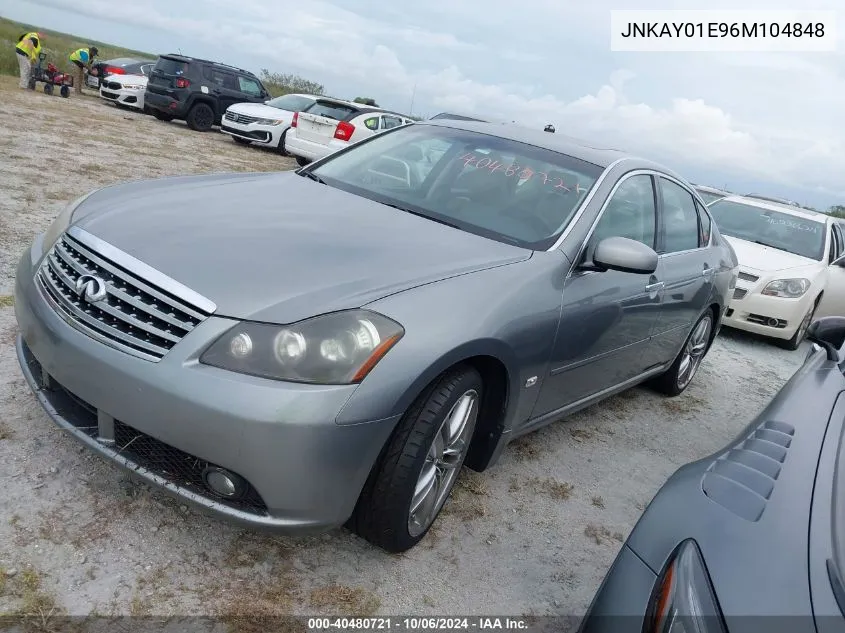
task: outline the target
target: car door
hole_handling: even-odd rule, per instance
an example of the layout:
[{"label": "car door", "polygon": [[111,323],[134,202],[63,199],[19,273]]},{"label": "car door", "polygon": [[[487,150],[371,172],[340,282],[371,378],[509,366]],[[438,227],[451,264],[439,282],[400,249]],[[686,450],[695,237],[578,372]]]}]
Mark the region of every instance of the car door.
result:
[{"label": "car door", "polygon": [[[561,322],[553,348],[549,374],[543,384],[533,413],[535,417],[549,413],[637,377],[655,363],[649,344],[650,336],[659,314],[662,293],[657,276],[617,271],[597,271],[575,266],[564,282]],[[639,172],[623,177],[614,189],[604,207],[580,257],[585,264],[594,248],[603,238],[618,236],[634,239],[655,248],[657,233],[657,205],[653,178],[650,174]]]},{"label": "car door", "polygon": [[712,293],[716,268],[710,248],[710,217],[695,199],[691,191],[674,179],[661,174],[658,178],[660,228],[658,274],[664,286],[663,301],[653,334],[655,350],[664,363],[672,360],[686,339],[691,328],[707,305]]},{"label": "car door", "polygon": [[815,319],[830,316],[845,316],[845,233],[840,223],[833,223],[831,227],[831,248],[829,256],[830,264],[824,293],[814,316]]}]

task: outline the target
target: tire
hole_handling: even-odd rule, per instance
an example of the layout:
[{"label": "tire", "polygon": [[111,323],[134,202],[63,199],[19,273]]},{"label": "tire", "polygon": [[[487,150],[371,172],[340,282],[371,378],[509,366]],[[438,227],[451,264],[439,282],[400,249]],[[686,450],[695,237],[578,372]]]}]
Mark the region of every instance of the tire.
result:
[{"label": "tire", "polygon": [[[483,392],[482,378],[474,368],[464,365],[453,368],[442,375],[419,397],[402,418],[370,475],[347,526],[369,542],[389,552],[398,553],[410,549],[424,537],[447,501],[464,461],[474,431]],[[427,493],[418,495],[417,512],[412,512],[415,493],[425,480],[431,481]]]},{"label": "tire", "polygon": [[205,132],[210,131],[214,124],[214,111],[208,104],[201,102],[195,104],[188,113],[186,120],[188,126],[194,131]]},{"label": "tire", "polygon": [[232,136],[233,140],[237,143],[243,145],[250,145],[252,141],[250,141],[236,136]]},{"label": "tire", "polygon": [[174,117],[170,114],[157,109],[153,110],[154,117],[159,120],[167,122],[172,121]]},{"label": "tire", "polygon": [[52,84],[46,83],[44,86],[43,90],[46,95],[52,95],[54,91],[53,86]]},{"label": "tire", "polygon": [[818,297],[815,301],[812,307],[805,316],[792,338],[785,340],[777,340],[777,345],[782,348],[790,351],[794,351],[798,349],[806,336],[807,329],[812,322],[821,297]]},{"label": "tire", "polygon": [[68,98],[70,95],[70,87],[66,85],[63,85],[60,89],[60,94],[62,98]]},{"label": "tire", "polygon": [[282,134],[280,138],[279,142],[277,146],[277,151],[283,156],[289,156],[285,148],[285,143],[286,137],[288,130],[285,130]]},{"label": "tire", "polygon": [[295,158],[297,163],[300,167],[303,167],[309,164],[310,162],[312,162],[305,158],[300,156],[296,156]]},{"label": "tire", "polygon": [[714,325],[714,318],[712,310],[708,309],[699,319],[693,327],[677,357],[669,369],[651,382],[654,389],[668,396],[676,396],[681,394],[691,383],[708,349]]},{"label": "tire", "polygon": [[33,78],[30,78],[27,85],[29,90],[35,90],[37,81]]}]

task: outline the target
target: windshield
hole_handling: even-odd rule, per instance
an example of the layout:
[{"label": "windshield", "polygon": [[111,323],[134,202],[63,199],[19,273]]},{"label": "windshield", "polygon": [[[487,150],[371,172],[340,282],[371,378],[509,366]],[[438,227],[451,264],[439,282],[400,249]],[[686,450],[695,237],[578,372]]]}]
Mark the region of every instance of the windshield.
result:
[{"label": "windshield", "polygon": [[284,95],[273,99],[267,102],[267,105],[283,110],[294,112],[299,112],[304,110],[314,103],[314,99],[307,97],[292,94],[290,95]]},{"label": "windshield", "polygon": [[335,156],[313,170],[313,174],[329,185],[493,239],[537,250],[550,247],[568,224],[602,171],[601,167],[557,152],[486,134],[422,124],[404,127],[379,135]]},{"label": "windshield", "polygon": [[705,203],[709,205],[710,203],[723,197],[725,197],[724,194],[719,194],[701,190],[697,188],[697,192]]},{"label": "windshield", "polygon": [[758,243],[815,260],[821,260],[825,252],[825,224],[817,221],[733,201],[721,200],[711,204],[708,208],[721,233],[725,235],[752,242]]}]

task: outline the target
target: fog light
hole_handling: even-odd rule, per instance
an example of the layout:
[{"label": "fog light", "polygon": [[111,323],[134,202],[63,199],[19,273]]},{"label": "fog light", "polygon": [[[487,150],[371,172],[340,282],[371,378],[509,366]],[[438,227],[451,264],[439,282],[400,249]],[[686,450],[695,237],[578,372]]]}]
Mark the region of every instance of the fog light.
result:
[{"label": "fog light", "polygon": [[230,499],[236,499],[242,497],[246,491],[247,487],[246,481],[237,475],[222,468],[205,468],[203,476],[205,482],[209,489],[218,496]]}]

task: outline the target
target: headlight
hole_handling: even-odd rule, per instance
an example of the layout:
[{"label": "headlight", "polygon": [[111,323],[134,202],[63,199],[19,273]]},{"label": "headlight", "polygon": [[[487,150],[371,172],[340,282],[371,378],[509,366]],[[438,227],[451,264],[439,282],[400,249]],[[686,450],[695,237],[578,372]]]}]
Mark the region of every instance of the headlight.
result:
[{"label": "headlight", "polygon": [[51,224],[48,228],[44,235],[42,255],[55,245],[59,238],[69,226],[72,220],[74,212],[82,203],[86,199],[96,191],[96,189],[78,198],[64,208]]},{"label": "headlight", "polygon": [[254,122],[257,124],[266,125],[270,125],[275,126],[283,124],[285,122],[284,120],[262,119],[258,119]]},{"label": "headlight", "polygon": [[292,325],[282,326],[250,322],[243,322],[232,328],[213,343],[201,356],[199,362],[240,373],[287,381],[320,384],[352,384],[360,382],[389,350],[404,334],[404,329],[397,323],[379,314],[363,310],[349,310],[315,317]]},{"label": "headlight", "polygon": [[695,541],[687,540],[680,545],[655,585],[655,589],[643,629],[643,633],[726,633],[720,609],[702,558]]},{"label": "headlight", "polygon": [[799,278],[797,279],[785,279],[772,281],[762,291],[763,295],[787,298],[797,298],[805,294],[810,287],[811,283],[808,279]]}]

